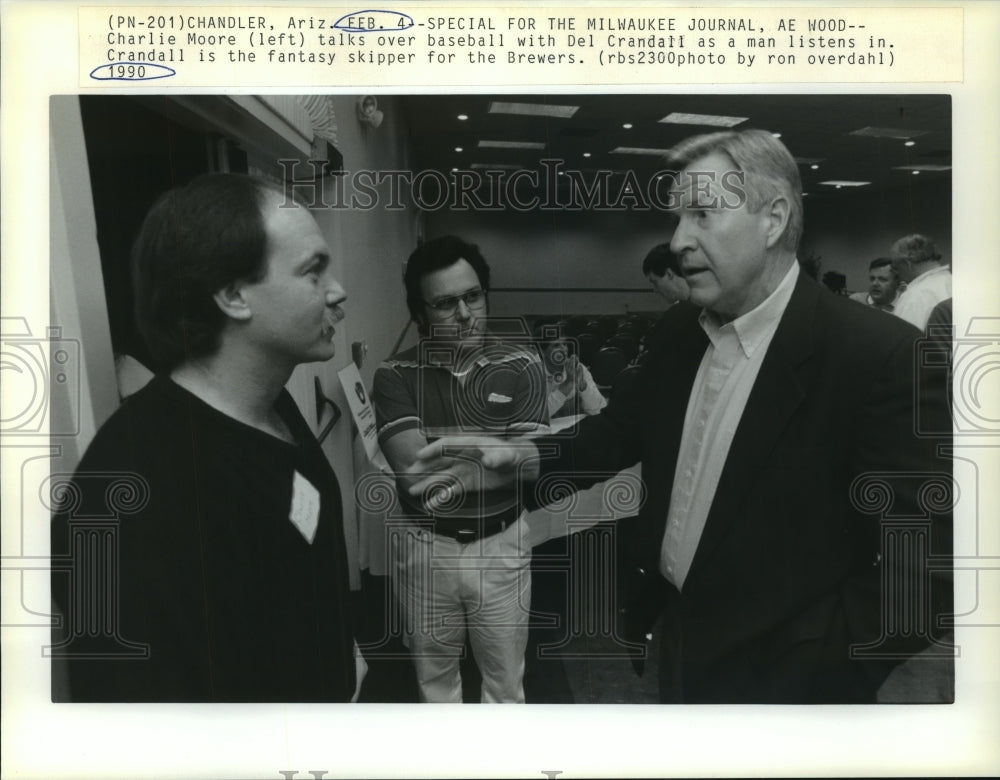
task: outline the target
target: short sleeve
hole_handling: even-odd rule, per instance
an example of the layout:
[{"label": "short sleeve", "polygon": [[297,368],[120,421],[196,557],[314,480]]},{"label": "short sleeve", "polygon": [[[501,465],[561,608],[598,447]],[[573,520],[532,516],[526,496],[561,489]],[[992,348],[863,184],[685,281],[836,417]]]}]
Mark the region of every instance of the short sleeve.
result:
[{"label": "short sleeve", "polygon": [[549,403],[548,380],[541,360],[537,353],[531,353],[526,351],[520,356],[524,363],[524,369],[520,374],[518,386],[519,402],[516,407],[525,411],[521,419],[512,420],[509,429],[516,430],[521,427],[533,428],[548,425],[549,421]]},{"label": "short sleeve", "polygon": [[376,417],[379,444],[383,446],[388,439],[402,431],[420,428],[420,420],[414,396],[398,368],[391,366],[381,366],[375,373],[373,385],[373,401]]}]

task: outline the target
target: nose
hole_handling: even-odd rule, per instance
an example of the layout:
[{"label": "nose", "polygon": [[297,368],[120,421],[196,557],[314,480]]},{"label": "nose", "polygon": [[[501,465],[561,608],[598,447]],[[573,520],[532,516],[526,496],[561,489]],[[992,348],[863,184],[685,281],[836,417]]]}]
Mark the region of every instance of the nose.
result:
[{"label": "nose", "polygon": [[687,219],[681,214],[670,241],[670,249],[675,255],[682,256],[684,252],[693,248],[693,241],[687,226]]},{"label": "nose", "polygon": [[338,281],[330,275],[327,284],[325,296],[326,305],[331,307],[338,306],[347,300],[346,293]]},{"label": "nose", "polygon": [[454,318],[460,321],[466,321],[471,318],[471,312],[468,306],[464,300],[459,299],[455,309]]}]

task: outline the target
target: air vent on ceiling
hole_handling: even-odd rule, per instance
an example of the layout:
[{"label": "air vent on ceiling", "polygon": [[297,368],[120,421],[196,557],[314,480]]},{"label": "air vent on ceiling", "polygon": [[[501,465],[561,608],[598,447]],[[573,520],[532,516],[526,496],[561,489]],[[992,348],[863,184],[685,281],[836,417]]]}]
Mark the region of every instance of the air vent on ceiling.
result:
[{"label": "air vent on ceiling", "polygon": [[925,135],[928,131],[912,129],[897,128],[873,127],[869,126],[848,133],[849,135],[904,140],[915,138]]}]

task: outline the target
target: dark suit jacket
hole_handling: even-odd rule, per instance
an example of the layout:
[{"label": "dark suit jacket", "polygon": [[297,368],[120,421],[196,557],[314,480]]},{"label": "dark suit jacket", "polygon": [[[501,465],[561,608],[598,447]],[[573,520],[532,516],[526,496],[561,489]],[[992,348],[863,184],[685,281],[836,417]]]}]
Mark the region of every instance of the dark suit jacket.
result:
[{"label": "dark suit jacket", "polygon": [[[936,442],[915,435],[915,404],[923,405],[923,414],[947,415],[940,381],[918,389],[914,379],[917,330],[896,318],[835,296],[802,273],[766,356],[733,441],[683,593],[654,574],[662,592],[663,618],[660,665],[661,699],[666,702],[869,702],[893,665],[927,641],[927,577],[917,571],[924,560],[901,562],[895,552],[884,550],[882,516],[924,519],[923,532],[933,523],[944,529],[934,543],[943,554],[950,538],[946,500],[929,509],[918,504],[929,478],[950,472],[934,455]],[[616,399],[599,415],[582,422],[574,438],[542,440],[559,448],[559,457],[543,461],[543,479],[554,472],[573,473],[578,484],[587,484],[586,472],[606,472],[640,461],[647,495],[636,528],[645,571],[656,573],[689,393],[708,342],[693,305],[673,306],[658,324],[640,381],[631,397]],[[901,586],[882,584],[888,565],[905,572],[907,605],[890,607],[885,619],[882,603]],[[851,659],[850,647],[866,643],[890,658]],[[918,629],[893,623],[912,613],[922,622]]]}]

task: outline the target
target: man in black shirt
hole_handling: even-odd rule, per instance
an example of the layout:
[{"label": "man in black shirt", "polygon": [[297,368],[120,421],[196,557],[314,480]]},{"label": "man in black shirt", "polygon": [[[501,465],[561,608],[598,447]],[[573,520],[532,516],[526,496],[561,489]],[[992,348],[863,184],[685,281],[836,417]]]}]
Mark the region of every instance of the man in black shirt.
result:
[{"label": "man in black shirt", "polygon": [[52,654],[66,662],[72,701],[343,701],[355,699],[365,670],[351,633],[341,498],[335,474],[284,386],[296,364],[332,358],[335,325],[343,318],[344,291],[332,275],[330,252],[313,216],[264,182],[237,174],[209,174],[164,194],[147,215],[133,250],[136,322],[161,372],[146,387],[127,399],[97,433],[71,482],[53,483],[55,516],[52,528],[53,596],[64,618]]}]

